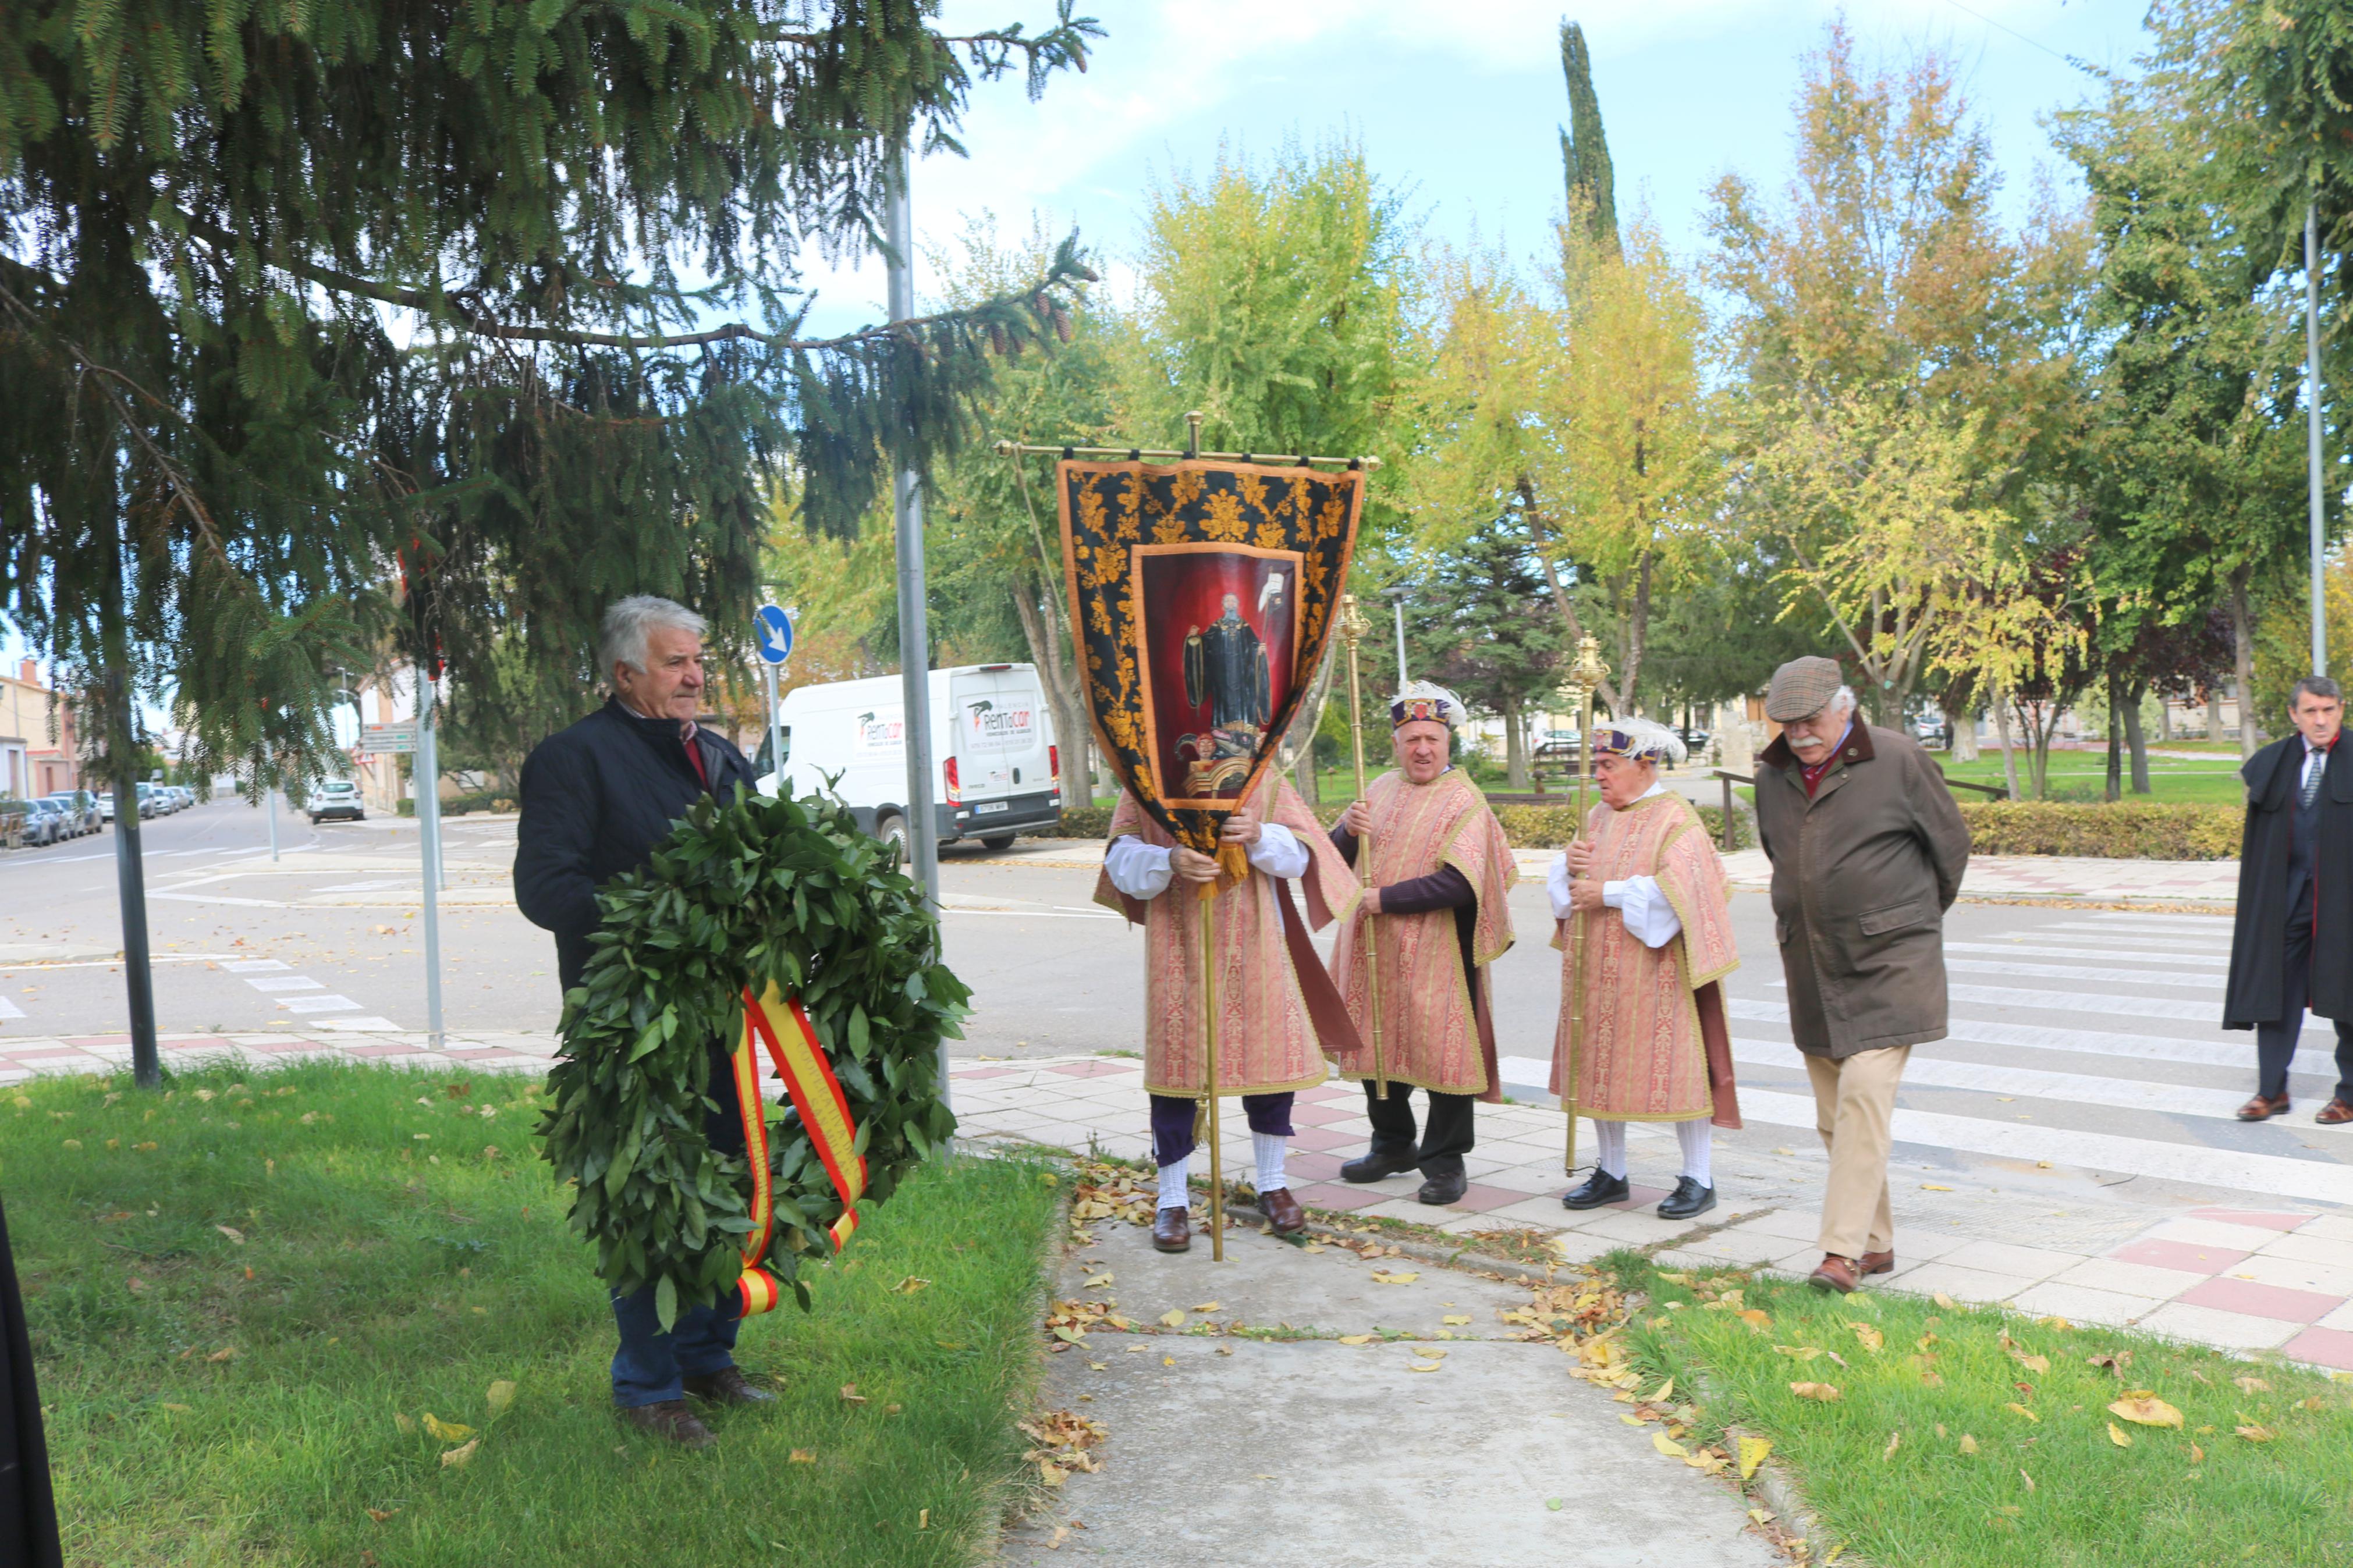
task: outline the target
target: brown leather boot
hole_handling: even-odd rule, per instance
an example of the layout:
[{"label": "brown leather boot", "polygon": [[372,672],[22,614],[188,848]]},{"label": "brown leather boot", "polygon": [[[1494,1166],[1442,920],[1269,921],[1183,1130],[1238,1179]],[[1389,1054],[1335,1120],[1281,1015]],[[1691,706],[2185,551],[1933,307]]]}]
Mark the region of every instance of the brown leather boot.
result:
[{"label": "brown leather boot", "polygon": [[715,1445],[716,1437],[690,1410],[683,1400],[672,1400],[619,1409],[617,1414],[623,1422],[647,1433],[694,1450]]},{"label": "brown leather boot", "polygon": [[1861,1276],[1868,1276],[1891,1273],[1894,1266],[1894,1254],[1892,1248],[1882,1251],[1866,1251],[1856,1259]]},{"label": "brown leather boot", "polygon": [[730,1366],[715,1373],[682,1378],[682,1385],[688,1394],[711,1404],[723,1405],[749,1405],[774,1402],[778,1396],[772,1392],[751,1385],[737,1367]]},{"label": "brown leather boot", "polygon": [[1828,1254],[1809,1278],[1808,1283],[1818,1290],[1831,1291],[1841,1294],[1852,1293],[1860,1284],[1855,1260],[1836,1254]]},{"label": "brown leather boot", "polygon": [[1157,1250],[1166,1253],[1182,1253],[1189,1250],[1189,1220],[1187,1208],[1181,1206],[1158,1208],[1153,1226],[1153,1244]]},{"label": "brown leather boot", "polygon": [[1307,1222],[1303,1207],[1286,1188],[1278,1188],[1260,1193],[1259,1206],[1276,1236],[1286,1237],[1303,1231]]}]

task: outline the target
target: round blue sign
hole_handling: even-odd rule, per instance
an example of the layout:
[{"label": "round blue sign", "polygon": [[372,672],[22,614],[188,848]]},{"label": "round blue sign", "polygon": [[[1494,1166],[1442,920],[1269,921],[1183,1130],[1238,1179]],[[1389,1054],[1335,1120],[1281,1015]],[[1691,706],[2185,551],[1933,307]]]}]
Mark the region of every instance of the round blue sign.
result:
[{"label": "round blue sign", "polygon": [[767,663],[780,665],[787,661],[793,644],[793,628],[791,620],[785,609],[775,605],[763,605],[757,611],[757,650],[761,658]]}]

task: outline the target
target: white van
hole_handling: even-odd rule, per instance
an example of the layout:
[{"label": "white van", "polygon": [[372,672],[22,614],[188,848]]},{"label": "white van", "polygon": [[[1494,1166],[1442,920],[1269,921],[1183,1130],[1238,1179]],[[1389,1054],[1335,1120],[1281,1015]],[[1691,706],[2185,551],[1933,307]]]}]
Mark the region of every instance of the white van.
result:
[{"label": "white van", "polygon": [[[976,836],[991,849],[1009,846],[1018,833],[1048,830],[1059,824],[1061,813],[1059,754],[1050,714],[1035,666],[1024,662],[955,667],[930,672],[931,734],[935,757],[933,785],[938,840],[947,844]],[[778,731],[784,754],[780,772],[764,733],[754,767],[764,794],[831,792],[846,802],[865,831],[904,845],[907,785],[902,678],[895,676],[795,688],[778,704]]]}]

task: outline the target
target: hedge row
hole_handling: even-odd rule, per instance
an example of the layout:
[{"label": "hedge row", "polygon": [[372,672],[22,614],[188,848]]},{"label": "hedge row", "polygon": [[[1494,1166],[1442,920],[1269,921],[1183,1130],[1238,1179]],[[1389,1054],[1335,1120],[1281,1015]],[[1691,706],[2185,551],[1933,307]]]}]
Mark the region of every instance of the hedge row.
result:
[{"label": "hedge row", "polygon": [[2118,858],[2198,860],[2235,858],[2240,850],[2244,808],[2222,804],[2173,805],[2126,803],[1987,802],[1958,805],[1970,831],[1973,853],[1980,855],[2042,855]]}]

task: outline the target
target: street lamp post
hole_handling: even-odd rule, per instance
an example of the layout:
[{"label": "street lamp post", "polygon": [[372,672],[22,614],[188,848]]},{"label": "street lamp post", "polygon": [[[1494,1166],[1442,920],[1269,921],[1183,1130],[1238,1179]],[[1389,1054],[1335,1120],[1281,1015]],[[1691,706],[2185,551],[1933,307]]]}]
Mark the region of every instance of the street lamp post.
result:
[{"label": "street lamp post", "polygon": [[1406,642],[1406,629],[1403,610],[1404,604],[1410,596],[1413,590],[1411,584],[1400,584],[1383,591],[1392,603],[1394,612],[1398,669],[1398,689],[1401,693],[1409,680]]},{"label": "street lamp post", "polygon": [[2315,676],[2327,675],[2327,624],[2325,616],[2323,457],[2319,310],[2319,274],[2316,204],[2307,205],[2305,235],[2307,405],[2308,514],[2310,568],[2311,668]]}]

